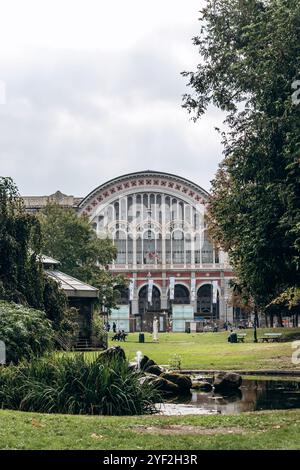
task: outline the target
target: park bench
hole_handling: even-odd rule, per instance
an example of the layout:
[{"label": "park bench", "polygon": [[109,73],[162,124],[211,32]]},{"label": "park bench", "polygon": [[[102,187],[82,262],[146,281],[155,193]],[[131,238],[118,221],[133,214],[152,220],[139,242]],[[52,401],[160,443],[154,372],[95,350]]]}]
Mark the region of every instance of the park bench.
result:
[{"label": "park bench", "polygon": [[282,336],[282,333],[265,333],[262,338],[262,342],[278,342]]},{"label": "park bench", "polygon": [[244,342],[245,338],[247,335],[246,333],[237,333],[237,341],[240,342]]}]

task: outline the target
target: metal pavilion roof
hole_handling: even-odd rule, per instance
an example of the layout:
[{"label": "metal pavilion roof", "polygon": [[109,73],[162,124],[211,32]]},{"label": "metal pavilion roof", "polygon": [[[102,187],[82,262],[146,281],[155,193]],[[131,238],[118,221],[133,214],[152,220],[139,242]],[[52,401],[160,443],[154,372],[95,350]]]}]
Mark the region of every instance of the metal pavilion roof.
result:
[{"label": "metal pavilion roof", "polygon": [[94,287],[68,275],[62,272],[58,271],[47,270],[46,273],[47,275],[57,281],[68,297],[88,298],[97,298],[98,294],[98,289]]}]

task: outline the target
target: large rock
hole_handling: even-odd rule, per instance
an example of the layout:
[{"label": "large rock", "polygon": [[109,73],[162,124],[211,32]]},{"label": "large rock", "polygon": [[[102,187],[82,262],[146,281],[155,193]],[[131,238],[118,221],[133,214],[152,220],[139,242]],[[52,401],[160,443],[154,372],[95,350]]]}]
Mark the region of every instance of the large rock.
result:
[{"label": "large rock", "polygon": [[159,366],[154,364],[149,367],[148,367],[143,371],[150,374],[155,374],[156,376],[160,376],[163,372],[163,371]]},{"label": "large rock", "polygon": [[211,392],[213,387],[212,384],[204,380],[196,380],[194,381],[193,379],[192,384],[192,389],[200,390],[206,392]]},{"label": "large rock", "polygon": [[213,384],[215,390],[217,391],[226,392],[226,391],[231,392],[232,390],[236,390],[240,387],[242,383],[242,376],[234,372],[219,372],[214,375]]},{"label": "large rock", "polygon": [[178,386],[174,383],[166,379],[161,376],[158,377],[152,381],[152,385],[158,390],[164,393],[176,395],[180,395],[180,390]]},{"label": "large rock", "polygon": [[144,363],[143,367],[140,368],[145,371],[150,367],[154,365],[158,365],[155,363],[156,362],[150,359],[147,359],[149,360],[145,363]]},{"label": "large rock", "polygon": [[140,366],[141,370],[144,370],[144,368],[147,362],[150,360],[148,356],[144,355],[141,360],[140,362]]},{"label": "large rock", "polygon": [[169,381],[174,383],[179,389],[179,393],[184,393],[189,392],[192,386],[192,382],[190,378],[186,375],[171,372],[169,373],[162,373],[160,377],[161,377]]},{"label": "large rock", "polygon": [[100,354],[99,357],[100,360],[106,359],[107,360],[115,359],[116,358],[121,360],[124,361],[126,360],[126,356],[124,350],[119,346],[114,346],[107,349]]}]

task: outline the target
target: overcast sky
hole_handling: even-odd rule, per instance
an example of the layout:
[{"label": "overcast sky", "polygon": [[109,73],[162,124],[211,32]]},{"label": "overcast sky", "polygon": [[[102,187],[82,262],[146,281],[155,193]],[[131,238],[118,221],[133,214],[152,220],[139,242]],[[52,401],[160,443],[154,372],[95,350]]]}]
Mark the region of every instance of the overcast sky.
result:
[{"label": "overcast sky", "polygon": [[23,195],[38,195],[51,194],[58,189],[67,194],[83,196],[105,181],[121,174],[148,169],[176,173],[192,180],[207,189],[222,157],[221,139],[213,127],[221,125],[223,117],[217,110],[211,109],[200,122],[194,124],[185,110],[181,108],[181,97],[186,91],[186,80],[179,72],[194,69],[200,58],[190,39],[199,32],[199,11],[205,0],[8,0],[0,0],[0,84],[5,82],[6,102],[0,105],[0,174],[13,177]]}]

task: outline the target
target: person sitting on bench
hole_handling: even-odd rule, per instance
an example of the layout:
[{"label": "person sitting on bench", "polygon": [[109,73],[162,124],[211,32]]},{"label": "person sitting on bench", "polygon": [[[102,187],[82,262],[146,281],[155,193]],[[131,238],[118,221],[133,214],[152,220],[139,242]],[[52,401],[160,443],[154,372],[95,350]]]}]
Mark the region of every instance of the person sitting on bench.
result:
[{"label": "person sitting on bench", "polygon": [[115,334],[112,338],[113,341],[123,341],[125,342],[127,334],[124,330],[119,330],[118,333]]},{"label": "person sitting on bench", "polygon": [[228,342],[233,343],[237,343],[238,341],[237,335],[233,330],[229,330],[231,331],[229,336],[228,338]]}]

